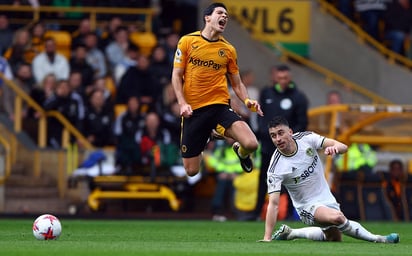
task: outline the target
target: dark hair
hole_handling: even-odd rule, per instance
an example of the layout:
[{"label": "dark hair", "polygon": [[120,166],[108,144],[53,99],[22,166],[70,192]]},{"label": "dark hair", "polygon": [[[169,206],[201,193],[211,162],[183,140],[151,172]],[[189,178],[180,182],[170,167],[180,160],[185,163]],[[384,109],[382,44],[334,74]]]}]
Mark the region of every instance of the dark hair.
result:
[{"label": "dark hair", "polygon": [[403,162],[399,159],[393,159],[395,160],[391,160],[389,164],[390,169],[392,169],[395,165],[399,165],[401,168],[402,170],[404,167],[404,166]]},{"label": "dark hair", "polygon": [[220,7],[225,8],[223,9],[227,10],[226,6],[222,3],[213,3],[210,5],[204,10],[203,15],[204,16],[210,16],[213,12],[215,8]]},{"label": "dark hair", "polygon": [[225,8],[223,9],[227,10],[226,6],[222,3],[213,3],[207,7],[203,12],[203,20],[205,24],[206,22],[206,21],[204,17],[206,16],[210,16],[213,12],[216,9],[214,8],[220,7]]},{"label": "dark hair", "polygon": [[274,67],[277,71],[290,71],[290,70],[289,66],[288,66],[284,64],[281,64]]},{"label": "dark hair", "polygon": [[269,122],[268,127],[271,128],[281,125],[285,125],[285,126],[289,127],[289,123],[286,118],[285,118],[282,116],[276,116]]}]

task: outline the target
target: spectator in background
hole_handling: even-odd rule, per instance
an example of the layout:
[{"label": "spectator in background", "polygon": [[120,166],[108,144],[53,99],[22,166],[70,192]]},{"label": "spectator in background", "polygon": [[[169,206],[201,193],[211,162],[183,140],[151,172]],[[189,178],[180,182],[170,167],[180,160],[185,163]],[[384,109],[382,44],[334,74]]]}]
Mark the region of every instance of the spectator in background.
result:
[{"label": "spectator in background", "polygon": [[32,46],[36,53],[40,53],[40,52],[44,51],[44,44],[45,40],[46,28],[43,22],[35,22],[31,28],[31,42]]},{"label": "spectator in background", "polygon": [[[258,128],[257,117],[257,112],[250,112],[247,108],[244,103],[239,100],[231,89],[231,105],[234,110],[248,123],[254,132],[257,132]],[[240,76],[247,89],[250,98],[255,98],[255,99],[259,98],[259,90],[254,84],[255,80],[255,76],[253,70],[244,70],[240,72]]]},{"label": "spectator in background", "polygon": [[13,39],[13,34],[14,34],[13,30],[9,27],[9,20],[6,14],[0,14],[0,54],[2,57],[4,53],[9,47],[12,43]]},{"label": "spectator in background", "polygon": [[378,41],[382,41],[379,34],[379,21],[383,18],[383,14],[386,9],[386,4],[387,0],[355,0],[355,9],[360,15],[362,26],[366,33],[367,33]]},{"label": "spectator in background", "polygon": [[384,14],[385,34],[384,38],[390,41],[390,49],[395,52],[402,55],[406,54],[404,45],[406,40],[410,40],[410,34],[412,27],[412,12],[410,0],[394,0],[387,5],[387,9]]},{"label": "spectator in background", "polygon": [[77,30],[72,33],[72,50],[76,48],[79,45],[84,45],[85,43],[85,38],[88,34],[93,32],[91,26],[90,18],[83,18],[79,23]]},{"label": "spectator in background", "polygon": [[[44,104],[44,108],[46,111],[50,111],[54,110],[62,114],[73,126],[78,127],[80,126],[79,119],[79,111],[78,104],[76,100],[72,99],[70,86],[67,80],[60,80],[57,84],[54,94],[50,98],[46,100]],[[63,126],[57,119],[53,118],[48,118],[48,146],[55,148],[61,148]]]},{"label": "spectator in background", "polygon": [[140,148],[139,144],[135,140],[136,133],[139,129],[143,127],[144,123],[144,117],[139,113],[140,105],[139,100],[136,96],[131,96],[127,101],[127,110],[123,113],[118,116],[115,121],[114,133],[116,138],[116,150],[115,154],[116,168],[116,172],[119,174],[133,174],[134,168],[141,164],[141,157]]},{"label": "spectator in background", "polygon": [[167,108],[166,108],[161,112],[162,114],[162,118],[163,126],[170,131],[171,134],[172,142],[179,146],[180,142],[180,132],[181,124],[180,107],[177,101],[173,101],[175,102],[170,103]]},{"label": "spectator in background", "polygon": [[171,33],[166,36],[165,45],[166,52],[168,60],[171,63],[173,63],[175,54],[177,47],[178,42],[180,37],[178,33]]},{"label": "spectator in background", "polygon": [[32,63],[32,67],[34,76],[37,83],[41,82],[47,74],[54,74],[58,80],[67,80],[69,76],[70,70],[69,63],[65,56],[56,52],[56,41],[52,38],[47,38],[45,42],[45,51],[35,56]]},{"label": "spectator in background", "polygon": [[87,61],[92,68],[93,69],[94,79],[105,77],[107,73],[107,69],[105,56],[103,52],[98,47],[98,37],[95,33],[91,32],[86,35],[85,34],[84,40],[87,51],[86,58]]},{"label": "spectator in background", "polygon": [[94,71],[87,61],[87,49],[85,45],[83,44],[78,44],[74,49],[73,53],[72,51],[72,56],[69,63],[70,65],[70,70],[80,72],[82,75],[82,84],[84,87],[91,86],[93,82],[94,78]]},{"label": "spectator in background", "polygon": [[[13,79],[13,73],[11,68],[6,58],[0,56],[0,72],[4,75],[6,79],[11,80]],[[5,85],[4,86],[4,82],[1,78],[0,81],[0,89],[2,89]]]},{"label": "spectator in background", "polygon": [[126,58],[126,53],[130,43],[129,39],[129,35],[127,27],[121,26],[117,28],[115,32],[115,36],[114,40],[109,43],[105,49],[105,54],[109,63],[112,73],[116,65],[120,63],[122,60]]},{"label": "spectator in background", "polygon": [[[261,166],[259,180],[258,200],[256,206],[256,217],[260,216],[267,192],[267,182],[266,175],[271,157],[276,148],[271,139],[267,130],[268,125],[274,116],[283,116],[289,122],[291,129],[295,132],[305,131],[308,124],[308,101],[305,94],[298,89],[296,83],[293,81],[291,71],[289,67],[285,65],[279,65],[271,68],[271,80],[268,86],[265,87],[261,90],[259,102],[261,103],[262,111],[266,114],[263,116],[258,116],[258,131],[257,133],[261,143]],[[289,212],[289,216],[293,215]]]},{"label": "spectator in background", "polygon": [[21,63],[27,63],[31,64],[33,59],[38,52],[32,47],[31,42],[30,34],[29,30],[23,28],[16,31],[14,35],[12,44],[11,45],[4,54],[4,57],[7,58],[10,65],[12,69],[14,74],[16,74],[17,68]]},{"label": "spectator in background", "polygon": [[114,145],[114,136],[113,132],[114,118],[113,106],[107,103],[106,99],[105,101],[104,90],[96,89],[91,92],[87,106],[86,111],[85,118],[83,122],[83,134],[92,145],[99,148]]},{"label": "spectator in background", "polygon": [[137,65],[128,69],[122,78],[119,86],[118,87],[116,98],[116,103],[125,103],[130,96],[135,96],[139,98],[141,105],[145,105],[152,109],[154,108],[158,97],[158,93],[160,89],[155,78],[155,74],[150,70],[150,60],[145,55],[140,55],[137,61]]},{"label": "spectator in background", "polygon": [[[226,140],[222,140],[216,141],[216,145],[211,155],[205,158],[206,162],[206,165],[216,172],[216,185],[211,205],[212,216],[212,220],[222,222],[228,220],[224,213],[229,209],[225,209],[225,205],[229,206],[232,211],[234,210],[234,191],[233,182],[236,177],[244,171],[238,162],[238,158],[231,145],[235,142],[230,138],[226,138]],[[225,202],[229,199],[228,203]]]},{"label": "spectator in background", "polygon": [[384,182],[384,186],[386,190],[386,194],[393,207],[395,211],[397,220],[405,220],[403,202],[402,186],[405,181],[406,172],[405,171],[404,165],[402,161],[398,159],[395,159],[389,162],[389,169],[388,173],[387,178]]},{"label": "spectator in background", "polygon": [[155,75],[156,73],[156,77],[158,81],[157,84],[162,88],[164,88],[170,81],[171,74],[172,70],[173,67],[171,62],[169,62],[167,55],[166,50],[163,46],[159,45],[153,49],[150,59],[151,57],[151,66],[150,68]]},{"label": "spectator in background", "polygon": [[[92,90],[99,90],[103,91],[105,100],[107,104],[109,104],[113,105],[114,99],[112,95],[110,90],[109,90],[107,85],[107,80],[104,78],[99,78],[95,80],[94,81],[92,88],[91,86]],[[89,95],[89,93],[86,94]]]},{"label": "spectator in background", "polygon": [[[178,146],[172,143],[170,131],[161,126],[161,119],[156,112],[148,112],[145,117],[144,126],[138,130],[135,137],[136,141],[140,146],[141,158],[143,166],[151,166],[152,162],[156,167],[165,167],[167,168],[176,163],[176,159],[178,159]],[[174,155],[162,154],[162,152],[166,152],[164,149],[171,146],[174,146]],[[167,161],[170,156],[172,159],[171,161]]]},{"label": "spectator in background", "polygon": [[344,162],[344,157],[340,155],[336,157],[334,162],[338,171],[360,171],[368,173],[372,172],[378,161],[375,149],[371,145],[364,143],[352,143],[349,147],[347,153],[347,166],[345,169]]},{"label": "spectator in background", "polygon": [[78,123],[80,124],[79,129],[80,130],[82,129],[81,125],[83,120],[85,116],[85,105],[86,95],[80,90],[78,90],[83,88],[81,87],[85,87],[81,84],[82,82],[82,78],[81,80],[82,75],[80,72],[77,71],[71,72],[68,81],[67,81],[70,88],[70,98],[77,102],[78,116]]},{"label": "spectator in background", "polygon": [[[334,105],[343,104],[342,97],[342,96],[339,91],[333,90],[331,91],[329,91],[327,95],[326,102],[327,105]],[[346,125],[342,115],[344,113],[338,113],[338,115],[335,124],[336,133],[339,134],[346,128]]]},{"label": "spectator in background", "polygon": [[[13,82],[21,89],[27,94],[29,95],[34,86],[34,80],[32,75],[31,66],[27,63],[21,63],[17,68],[16,74],[14,77]],[[11,120],[15,121],[14,108],[15,100],[16,96],[15,91],[5,85],[4,90],[4,107],[6,112]],[[23,100],[22,118],[26,118],[27,114],[27,106]]]},{"label": "spectator in background", "polygon": [[123,25],[123,21],[121,17],[119,16],[111,16],[109,22],[106,26],[101,27],[99,33],[100,37],[99,42],[99,49],[104,50],[109,44],[110,43],[115,40],[115,35],[116,31],[119,27]]},{"label": "spectator in background", "polygon": [[121,80],[123,76],[130,67],[133,67],[137,65],[137,61],[139,54],[139,49],[136,45],[132,44],[129,44],[126,55],[126,57],[119,62],[115,67],[113,75],[116,86],[119,86]]}]

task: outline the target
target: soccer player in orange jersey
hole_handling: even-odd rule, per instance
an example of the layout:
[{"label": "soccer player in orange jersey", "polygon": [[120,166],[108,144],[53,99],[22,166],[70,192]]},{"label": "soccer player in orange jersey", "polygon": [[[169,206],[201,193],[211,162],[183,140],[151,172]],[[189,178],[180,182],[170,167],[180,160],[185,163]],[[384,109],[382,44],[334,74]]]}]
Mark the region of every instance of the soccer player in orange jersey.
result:
[{"label": "soccer player in orange jersey", "polygon": [[213,3],[204,10],[204,27],[201,31],[193,32],[180,38],[175,55],[172,76],[172,83],[180,108],[180,113],[182,117],[181,136],[181,152],[186,173],[190,176],[194,176],[199,172],[202,153],[212,132],[215,128],[220,134],[235,140],[233,147],[239,158],[244,171],[249,172],[253,170],[253,164],[250,156],[258,147],[258,140],[248,125],[230,107],[230,96],[228,88],[228,78],[235,93],[249,109],[263,115],[259,103],[255,100],[249,99],[247,90],[240,78],[236,50],[229,42],[222,37],[228,21],[228,11],[223,3]]}]

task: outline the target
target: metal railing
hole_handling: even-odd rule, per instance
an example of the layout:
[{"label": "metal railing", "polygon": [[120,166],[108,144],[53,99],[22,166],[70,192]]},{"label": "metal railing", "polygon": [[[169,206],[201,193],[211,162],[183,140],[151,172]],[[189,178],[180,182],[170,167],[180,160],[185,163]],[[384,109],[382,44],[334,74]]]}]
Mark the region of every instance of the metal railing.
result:
[{"label": "metal railing", "polygon": [[326,84],[331,84],[335,81],[341,85],[370,99],[372,103],[379,104],[391,104],[391,102],[383,97],[353,82],[348,80],[342,76],[335,73],[307,59],[299,55],[285,49],[277,44],[272,45],[277,51],[280,55],[280,59],[284,61],[291,59],[298,62],[315,71],[325,76]]},{"label": "metal railing", "polygon": [[[98,7],[64,7],[42,6],[35,8],[29,6],[19,5],[21,6],[7,5],[0,5],[0,9],[3,12],[9,12],[16,13],[20,12],[32,14],[32,19],[21,19],[23,20],[14,19],[15,23],[21,23],[25,25],[29,25],[35,23],[41,19],[41,14],[52,13],[79,13],[88,14],[90,19],[92,29],[95,29],[97,26],[98,19],[97,15],[101,14],[118,15],[141,15],[145,18],[143,19],[142,24],[144,31],[151,32],[152,30],[152,20],[155,12],[153,8],[120,8]],[[57,22],[54,20],[42,19],[45,22]],[[69,21],[71,19],[65,19]],[[63,22],[60,19],[59,22]]]},{"label": "metal railing", "polygon": [[389,63],[393,63],[398,62],[408,68],[412,68],[412,60],[404,56],[394,52],[389,49],[383,44],[372,37],[368,34],[359,26],[340,12],[330,3],[324,0],[317,0],[320,6],[324,11],[329,13],[337,19],[344,23],[353,31],[357,34],[360,43],[364,43],[366,42],[375,48],[383,55],[388,58]]},{"label": "metal railing", "polygon": [[[339,105],[326,105],[310,109],[308,112],[310,123],[310,127],[324,136],[338,140],[348,145],[355,143],[366,143],[371,145],[382,146],[388,145],[403,146],[402,150],[412,152],[412,127],[408,123],[406,127],[407,131],[403,132],[403,134],[393,135],[383,134],[370,134],[360,133],[363,128],[376,125],[377,123],[386,119],[397,118],[407,120],[412,124],[412,105],[375,104],[343,104]],[[357,120],[353,120],[354,124],[350,126],[339,134],[336,131],[336,120],[341,113],[354,113],[355,115],[366,114]],[[319,120],[318,117],[323,115],[331,116],[330,118],[325,120],[324,127],[327,127],[326,131],[318,132],[323,129],[316,129],[320,126],[313,120]],[[333,163],[330,157],[326,159],[325,168],[327,177],[331,171]],[[348,163],[347,154],[344,154],[343,169],[347,169]]]}]

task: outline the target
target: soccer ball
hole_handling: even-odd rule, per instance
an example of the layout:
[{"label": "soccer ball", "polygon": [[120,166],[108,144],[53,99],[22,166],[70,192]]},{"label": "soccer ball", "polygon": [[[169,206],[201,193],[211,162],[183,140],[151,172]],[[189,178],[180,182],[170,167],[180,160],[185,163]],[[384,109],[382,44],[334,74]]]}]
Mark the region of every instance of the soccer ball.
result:
[{"label": "soccer ball", "polygon": [[39,240],[52,240],[57,239],[60,235],[62,230],[61,225],[61,224],[58,218],[50,214],[44,214],[40,216],[34,221],[32,229],[34,237]]}]

